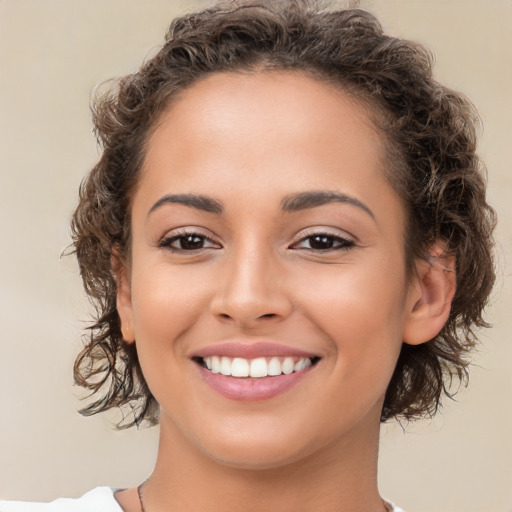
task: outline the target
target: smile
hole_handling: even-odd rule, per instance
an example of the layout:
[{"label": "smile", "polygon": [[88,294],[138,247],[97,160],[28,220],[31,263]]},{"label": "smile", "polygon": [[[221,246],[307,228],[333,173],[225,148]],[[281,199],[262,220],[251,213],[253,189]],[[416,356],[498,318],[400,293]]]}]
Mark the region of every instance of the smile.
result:
[{"label": "smile", "polygon": [[259,378],[274,377],[282,375],[289,375],[293,373],[300,372],[312,366],[319,358],[313,357],[270,357],[272,358],[261,357],[250,359],[239,357],[215,356],[209,356],[202,358],[197,358],[199,363],[213,374],[219,374],[239,378]]},{"label": "smile", "polygon": [[321,357],[280,356],[248,358],[209,355],[202,357],[193,358],[204,382],[217,393],[231,400],[246,402],[268,400],[293,388],[313,371]]},{"label": "smile", "polygon": [[259,401],[272,398],[289,390],[313,372],[316,368],[317,364],[322,358],[318,355],[304,350],[300,348],[263,340],[253,343],[237,340],[203,347],[190,355],[204,382],[217,393],[231,400],[242,401]]}]

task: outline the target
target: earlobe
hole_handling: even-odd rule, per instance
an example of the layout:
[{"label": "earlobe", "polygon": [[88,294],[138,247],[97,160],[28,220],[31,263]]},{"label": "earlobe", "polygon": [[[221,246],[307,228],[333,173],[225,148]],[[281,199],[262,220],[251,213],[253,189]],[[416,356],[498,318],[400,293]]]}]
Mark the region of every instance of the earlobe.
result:
[{"label": "earlobe", "polygon": [[413,279],[415,283],[411,283],[407,316],[405,320],[402,338],[406,344],[417,345],[429,341],[439,333],[448,319],[456,287],[455,262],[455,256],[445,254],[437,244],[430,252],[431,257],[428,261],[422,260],[418,261],[416,275]]},{"label": "earlobe", "polygon": [[133,343],[135,339],[133,328],[132,313],[131,290],[129,276],[129,270],[125,262],[115,253],[112,257],[112,265],[116,278],[117,291],[116,296],[116,304],[121,324],[121,330],[124,342]]}]

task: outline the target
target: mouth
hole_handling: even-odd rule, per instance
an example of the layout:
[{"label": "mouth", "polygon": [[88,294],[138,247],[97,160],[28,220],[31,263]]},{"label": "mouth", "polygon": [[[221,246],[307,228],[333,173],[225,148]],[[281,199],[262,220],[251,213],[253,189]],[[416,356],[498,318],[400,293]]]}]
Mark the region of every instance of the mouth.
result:
[{"label": "mouth", "polygon": [[228,377],[232,377],[242,379],[262,379],[270,377],[278,377],[284,375],[289,375],[302,372],[315,365],[321,358],[316,356],[308,357],[294,357],[290,356],[284,357],[275,356],[271,357],[259,357],[250,359],[217,355],[201,357],[197,356],[192,359],[203,368],[212,374],[219,374]]},{"label": "mouth", "polygon": [[235,341],[230,341],[201,348],[190,356],[203,380],[209,387],[222,396],[231,400],[247,402],[267,400],[287,392],[308,376],[316,373],[315,368],[322,358],[316,354],[305,351],[300,348],[269,341],[260,340],[254,343]]}]

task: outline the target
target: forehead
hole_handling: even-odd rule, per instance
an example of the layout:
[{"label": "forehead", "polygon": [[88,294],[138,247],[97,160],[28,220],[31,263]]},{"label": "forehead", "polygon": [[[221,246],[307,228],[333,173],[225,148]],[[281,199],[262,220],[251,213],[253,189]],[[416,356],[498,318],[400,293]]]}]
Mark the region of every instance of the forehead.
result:
[{"label": "forehead", "polygon": [[[198,136],[204,144],[215,143],[227,136],[234,146],[240,141],[247,142],[251,135],[258,136],[259,147],[266,147],[274,141],[276,136],[306,136],[316,143],[323,141],[339,147],[357,138],[362,149],[366,146],[374,151],[382,145],[382,134],[378,133],[369,116],[369,107],[348,93],[301,71],[261,71],[250,73],[216,73],[194,84],[177,95],[159,119],[150,141],[175,134],[183,140],[190,136],[197,142]],[[262,138],[261,127],[265,127],[266,136]],[[340,118],[346,119],[349,123],[340,123]],[[234,138],[233,126],[239,136]]]},{"label": "forehead", "polygon": [[228,195],[230,190],[247,198],[273,194],[276,198],[305,190],[336,190],[356,196],[363,195],[369,201],[382,198],[382,191],[395,202],[396,198],[385,177],[385,142],[372,123],[365,106],[345,92],[301,72],[265,72],[253,73],[221,73],[212,75],[180,93],[160,117],[148,142],[141,183],[152,200],[165,193],[202,193]]}]

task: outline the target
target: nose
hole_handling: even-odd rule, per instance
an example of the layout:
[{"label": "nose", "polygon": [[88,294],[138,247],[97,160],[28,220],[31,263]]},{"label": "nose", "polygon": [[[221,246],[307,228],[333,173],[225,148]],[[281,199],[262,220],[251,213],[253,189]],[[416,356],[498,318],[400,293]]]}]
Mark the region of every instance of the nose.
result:
[{"label": "nose", "polygon": [[285,281],[285,271],[280,263],[277,255],[273,254],[271,250],[259,250],[253,247],[252,249],[242,250],[226,259],[223,270],[219,275],[215,294],[211,302],[211,313],[222,321],[233,323],[241,328],[252,329],[272,323],[282,321],[292,313],[292,303],[286,290]]}]

